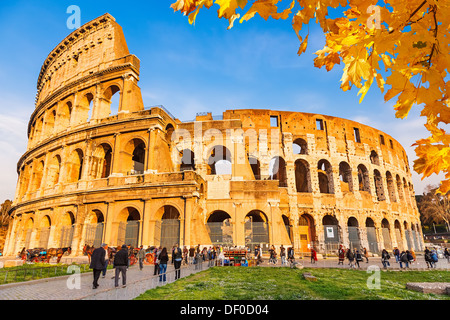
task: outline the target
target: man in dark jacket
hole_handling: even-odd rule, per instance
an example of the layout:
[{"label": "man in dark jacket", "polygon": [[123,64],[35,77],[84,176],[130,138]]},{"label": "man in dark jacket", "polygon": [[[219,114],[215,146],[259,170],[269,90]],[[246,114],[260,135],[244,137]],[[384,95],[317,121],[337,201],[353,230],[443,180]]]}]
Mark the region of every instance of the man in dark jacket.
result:
[{"label": "man in dark jacket", "polygon": [[105,267],[105,258],[107,245],[103,243],[100,248],[95,249],[91,255],[91,259],[90,268],[93,269],[93,289],[97,289],[98,285],[98,280],[102,271]]},{"label": "man in dark jacket", "polygon": [[118,284],[120,273],[122,273],[122,284],[125,288],[126,284],[126,273],[128,265],[128,253],[127,246],[123,244],[121,250],[117,252],[114,258],[115,278],[115,287],[118,287]]},{"label": "man in dark jacket", "polygon": [[178,247],[178,244],[175,244],[175,245],[172,252],[172,263],[174,264],[175,272],[175,280],[178,280],[176,279],[180,278],[180,270],[182,259],[182,253],[181,248]]}]

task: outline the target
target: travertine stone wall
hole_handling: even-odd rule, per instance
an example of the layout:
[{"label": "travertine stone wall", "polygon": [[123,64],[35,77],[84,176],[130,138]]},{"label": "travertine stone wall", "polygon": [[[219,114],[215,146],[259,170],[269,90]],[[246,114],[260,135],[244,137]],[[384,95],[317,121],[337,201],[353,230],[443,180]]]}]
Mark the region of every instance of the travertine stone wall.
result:
[{"label": "travertine stone wall", "polygon": [[423,243],[418,210],[415,203],[413,186],[404,149],[394,138],[378,130],[353,121],[318,114],[269,110],[227,110],[218,118],[209,114],[199,114],[195,121],[181,122],[161,106],[144,108],[139,87],[139,59],[129,52],[121,28],[110,15],[106,14],[75,30],[49,54],[39,74],[36,107],[31,116],[28,129],[29,141],[27,150],[18,161],[17,170],[19,175],[4,255],[14,255],[24,247],[72,247],[73,255],[80,255],[85,244],[98,246],[102,241],[114,246],[125,243],[148,246],[159,245],[171,246],[176,242],[183,246],[225,244],[253,246],[261,243],[266,250],[269,244],[292,246],[299,252],[307,252],[312,245],[322,252],[336,251],[338,245],[369,248],[373,253],[395,246],[420,250]]}]

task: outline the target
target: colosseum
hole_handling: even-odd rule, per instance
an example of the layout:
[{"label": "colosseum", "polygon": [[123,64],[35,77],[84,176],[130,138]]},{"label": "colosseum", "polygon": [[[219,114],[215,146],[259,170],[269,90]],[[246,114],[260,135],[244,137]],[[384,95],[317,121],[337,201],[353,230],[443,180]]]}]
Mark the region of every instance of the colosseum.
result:
[{"label": "colosseum", "polygon": [[231,245],[252,247],[259,243],[265,252],[270,245],[294,247],[297,253],[307,253],[313,246],[321,253],[331,253],[341,244],[346,247],[367,248],[373,253],[393,248],[422,250],[423,246],[421,227],[405,150],[394,138],[374,128],[349,120],[319,114],[256,109],[227,110],[220,116],[200,112],[193,121],[180,121],[162,106],[144,107],[139,85],[140,60],[129,52],[122,30],[111,15],[105,14],[74,31],[53,49],[44,62],[37,81],[36,104],[28,125],[28,147],[17,163],[18,179],[4,255],[14,255],[22,248],[52,248],[71,247],[73,256],[81,255],[84,244],[98,246],[103,242],[115,247],[123,244],[170,247],[175,243],[185,246]]}]

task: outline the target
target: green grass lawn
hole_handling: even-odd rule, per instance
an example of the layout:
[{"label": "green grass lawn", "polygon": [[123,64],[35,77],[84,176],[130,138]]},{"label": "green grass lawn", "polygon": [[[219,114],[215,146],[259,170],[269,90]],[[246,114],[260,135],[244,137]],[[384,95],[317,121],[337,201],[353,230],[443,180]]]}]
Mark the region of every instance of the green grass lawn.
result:
[{"label": "green grass lawn", "polygon": [[[418,300],[441,299],[450,300],[450,296],[442,295],[424,294],[406,289],[405,285],[409,282],[447,282],[450,273],[446,271],[381,271],[379,275],[380,283],[380,289],[368,289],[367,280],[375,275],[362,270],[337,269],[329,268],[320,269],[314,268],[294,269],[279,267],[214,267],[202,272],[188,276],[173,283],[150,290],[135,299],[140,300]],[[305,280],[301,274],[309,272],[318,279],[314,282]]]}]

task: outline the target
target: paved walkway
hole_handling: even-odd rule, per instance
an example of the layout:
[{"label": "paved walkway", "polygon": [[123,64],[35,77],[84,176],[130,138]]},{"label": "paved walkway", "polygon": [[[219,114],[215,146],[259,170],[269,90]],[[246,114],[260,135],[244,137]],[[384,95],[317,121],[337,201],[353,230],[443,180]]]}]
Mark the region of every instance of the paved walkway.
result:
[{"label": "paved walkway", "polygon": [[[114,288],[114,269],[108,270],[105,278],[99,278],[100,287],[96,290],[92,289],[92,283],[93,277],[92,272],[81,274],[74,274],[60,277],[10,284],[0,285],[0,300],[130,300],[134,298],[148,290],[166,284],[159,282],[159,277],[153,275],[154,265],[144,265],[143,271],[139,270],[138,264],[130,267],[127,273],[127,287]],[[348,260],[345,260],[343,265],[338,265],[338,258],[321,259],[312,264],[309,257],[295,260],[305,267],[320,268],[342,268],[349,269]],[[208,268],[207,262],[196,268],[195,265],[186,266],[182,266],[181,271],[181,278]],[[416,261],[410,266],[409,270],[429,270],[422,256],[418,256]],[[369,258],[369,263],[364,262],[360,263],[361,269],[365,270],[370,266],[377,266],[382,269],[381,259],[377,257]],[[450,264],[444,259],[440,259],[435,270],[450,270]],[[173,265],[168,263],[167,278],[167,283],[175,281]],[[268,264],[268,259],[264,257],[263,267],[270,267],[281,266],[280,259],[276,265]],[[395,259],[391,258],[391,265],[390,269],[399,270],[399,264],[395,263]]]}]

